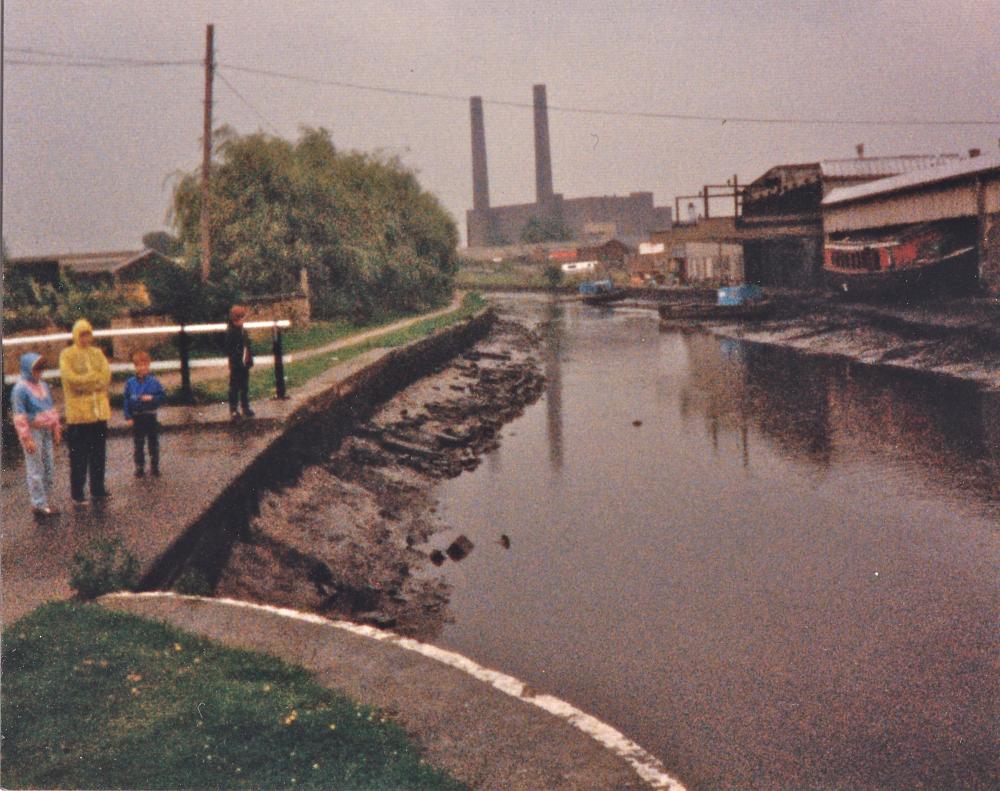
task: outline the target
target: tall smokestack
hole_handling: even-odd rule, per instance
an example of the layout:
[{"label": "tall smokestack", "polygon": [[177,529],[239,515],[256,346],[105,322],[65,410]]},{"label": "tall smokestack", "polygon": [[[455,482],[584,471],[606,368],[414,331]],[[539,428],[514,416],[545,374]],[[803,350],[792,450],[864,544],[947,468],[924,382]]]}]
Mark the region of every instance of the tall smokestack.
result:
[{"label": "tall smokestack", "polygon": [[545,84],[533,85],[536,183],[536,199],[539,204],[546,204],[552,200],[554,192],[549,137],[546,92]]},{"label": "tall smokestack", "polygon": [[488,210],[490,206],[483,106],[481,97],[475,96],[470,98],[471,130],[472,160],[473,190],[473,210],[478,211]]}]

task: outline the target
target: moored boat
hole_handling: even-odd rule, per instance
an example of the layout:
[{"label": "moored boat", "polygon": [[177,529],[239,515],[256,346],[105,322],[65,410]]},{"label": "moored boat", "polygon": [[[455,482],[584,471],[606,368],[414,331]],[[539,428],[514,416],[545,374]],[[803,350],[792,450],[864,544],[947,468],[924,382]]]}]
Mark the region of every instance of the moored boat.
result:
[{"label": "moored boat", "polygon": [[977,264],[976,248],[961,237],[947,232],[942,225],[923,224],[892,233],[855,238],[847,237],[827,240],[824,246],[824,279],[829,288],[846,295],[889,295],[967,286],[975,281]]},{"label": "moored boat", "polygon": [[587,305],[603,305],[623,299],[627,294],[625,289],[615,287],[610,279],[587,282],[580,285],[579,290],[581,300]]},{"label": "moored boat", "polygon": [[718,289],[716,303],[699,302],[661,303],[658,308],[661,321],[709,320],[758,320],[766,318],[772,314],[775,306],[764,294],[760,287],[752,284],[737,285]]}]

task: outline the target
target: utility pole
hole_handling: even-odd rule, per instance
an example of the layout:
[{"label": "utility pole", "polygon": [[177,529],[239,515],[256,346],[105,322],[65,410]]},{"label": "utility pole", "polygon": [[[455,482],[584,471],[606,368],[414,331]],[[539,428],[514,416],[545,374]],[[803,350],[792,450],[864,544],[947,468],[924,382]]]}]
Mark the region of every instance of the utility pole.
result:
[{"label": "utility pole", "polygon": [[210,222],[210,195],[209,184],[212,147],[212,97],[214,70],[214,25],[208,24],[206,28],[205,85],[203,140],[202,182],[202,198],[200,222],[201,234],[201,277],[203,282],[208,282],[210,275],[211,251]]}]

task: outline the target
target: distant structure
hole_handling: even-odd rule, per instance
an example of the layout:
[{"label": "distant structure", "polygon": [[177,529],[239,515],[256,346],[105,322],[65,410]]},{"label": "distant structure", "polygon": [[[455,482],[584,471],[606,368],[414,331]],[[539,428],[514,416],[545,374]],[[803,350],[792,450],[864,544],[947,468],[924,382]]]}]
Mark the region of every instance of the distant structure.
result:
[{"label": "distant structure", "polygon": [[481,96],[470,98],[473,185],[473,208],[467,212],[468,247],[498,246],[529,241],[532,231],[543,234],[563,231],[568,238],[599,242],[613,238],[634,246],[647,239],[651,231],[670,228],[672,219],[671,207],[654,207],[653,192],[633,192],[626,196],[599,196],[567,199],[554,191],[545,85],[534,85],[533,90],[536,200],[532,203],[490,207],[484,116]]},{"label": "distant structure", "polygon": [[833,189],[852,186],[961,161],[960,154],[904,155],[865,158],[863,143],[856,148],[859,156],[853,159],[833,159],[807,163],[775,165],[744,188],[741,214],[735,227],[743,233],[746,280],[762,285],[801,288],[818,287],[822,282],[823,234],[822,201]]}]

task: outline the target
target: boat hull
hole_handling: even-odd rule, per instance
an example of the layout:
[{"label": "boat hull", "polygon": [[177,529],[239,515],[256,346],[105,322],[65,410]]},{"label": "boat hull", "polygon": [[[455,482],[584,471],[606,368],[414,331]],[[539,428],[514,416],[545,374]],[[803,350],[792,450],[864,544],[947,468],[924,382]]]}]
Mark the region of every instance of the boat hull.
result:
[{"label": "boat hull", "polygon": [[824,268],[824,281],[827,288],[846,297],[897,297],[909,294],[938,294],[953,293],[970,289],[977,279],[977,256],[974,248],[967,248],[950,255],[916,266],[890,271],[858,272],[848,272]]},{"label": "boat hull", "polygon": [[724,304],[696,303],[665,303],[660,305],[658,309],[661,320],[668,321],[699,320],[742,321],[766,319],[775,311],[775,305],[768,300],[754,302],[728,305]]},{"label": "boat hull", "polygon": [[615,289],[613,290],[582,296],[582,303],[589,305],[606,305],[623,299],[627,296],[627,292],[623,289]]}]

